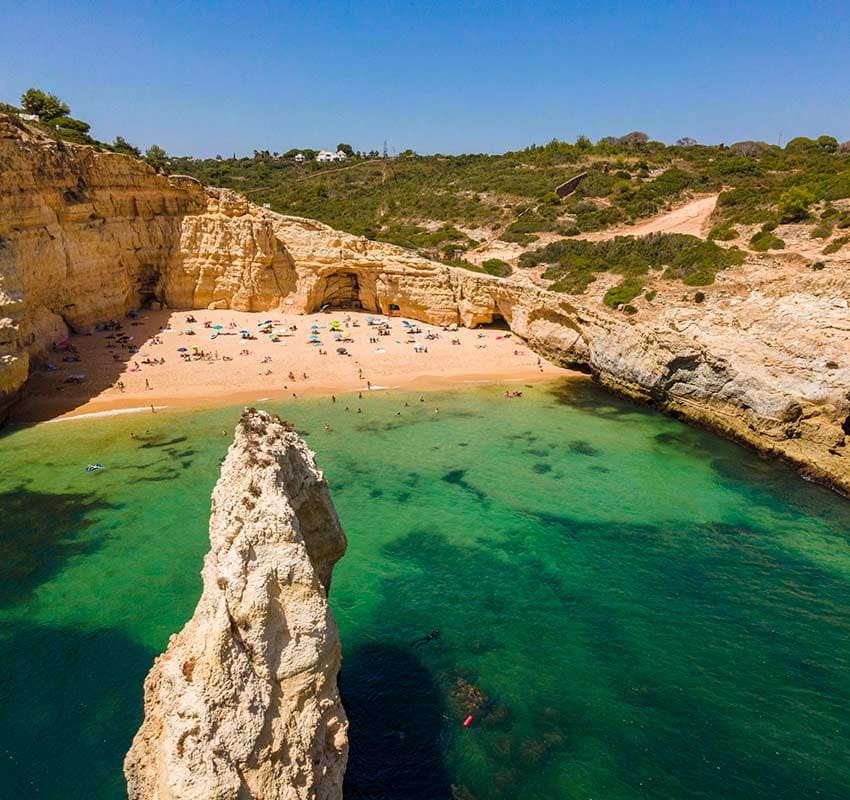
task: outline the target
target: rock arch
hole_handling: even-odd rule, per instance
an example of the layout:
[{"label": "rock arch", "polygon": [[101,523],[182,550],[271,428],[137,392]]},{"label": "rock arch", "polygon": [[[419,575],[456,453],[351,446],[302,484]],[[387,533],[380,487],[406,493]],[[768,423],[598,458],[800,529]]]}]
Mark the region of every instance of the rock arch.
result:
[{"label": "rock arch", "polygon": [[380,308],[376,298],[375,277],[371,275],[366,275],[350,269],[340,269],[323,276],[317,283],[311,310],[315,311],[325,307],[379,312]]}]

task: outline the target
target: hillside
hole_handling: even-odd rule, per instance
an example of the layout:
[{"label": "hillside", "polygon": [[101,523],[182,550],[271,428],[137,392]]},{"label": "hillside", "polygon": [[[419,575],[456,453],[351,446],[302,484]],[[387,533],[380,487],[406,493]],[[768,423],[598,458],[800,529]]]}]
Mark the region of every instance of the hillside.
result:
[{"label": "hillside", "polygon": [[[355,157],[343,165],[302,162],[263,151],[250,158],[210,159],[170,158],[170,171],[192,175],[205,183],[234,188],[279,212],[312,217],[346,231],[424,251],[428,256],[457,257],[494,238],[527,248],[539,242],[631,224],[671,207],[696,193],[718,194],[717,206],[712,216],[712,238],[748,245],[751,225],[772,227],[783,222],[807,222],[811,233],[823,241],[850,229],[850,211],[839,202],[850,198],[850,142],[840,146],[834,137],[794,138],[783,148],[750,141],[728,146],[666,146],[634,134],[616,139],[608,138],[594,144],[582,139],[574,144],[557,141],[499,155],[419,156],[409,152],[394,159]],[[572,194],[560,199],[554,189],[581,172],[587,174]]]}]

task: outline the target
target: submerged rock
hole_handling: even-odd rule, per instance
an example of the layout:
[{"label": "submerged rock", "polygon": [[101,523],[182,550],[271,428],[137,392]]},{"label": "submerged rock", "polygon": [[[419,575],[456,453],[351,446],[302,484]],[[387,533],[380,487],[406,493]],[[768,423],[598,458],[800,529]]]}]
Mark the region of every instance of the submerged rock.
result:
[{"label": "submerged rock", "polygon": [[342,798],[342,782],[348,754],[347,719],[339,698],[337,679],[340,663],[340,644],[327,599],[332,567],[345,551],[346,542],[324,480],[309,449],[288,424],[264,412],[245,409],[213,492],[209,551],[203,564],[203,593],[192,618],[181,632],[171,637],[166,652],[157,659],[144,684],[145,716],[124,764],[130,800],[312,799],[331,800]]}]

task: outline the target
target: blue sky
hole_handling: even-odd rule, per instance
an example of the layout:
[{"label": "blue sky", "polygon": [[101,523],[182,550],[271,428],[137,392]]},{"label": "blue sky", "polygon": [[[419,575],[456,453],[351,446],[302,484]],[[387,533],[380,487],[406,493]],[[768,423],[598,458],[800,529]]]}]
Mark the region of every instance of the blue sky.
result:
[{"label": "blue sky", "polygon": [[71,105],[73,114],[92,123],[94,136],[110,141],[118,133],[142,148],[156,142],[172,154],[249,154],[253,148],[283,151],[293,146],[332,147],[344,140],[358,149],[412,148],[419,152],[496,152],[585,134],[594,139],[638,129],[667,142],[686,135],[708,143],[829,133],[850,140],[850,2],[498,2],[223,2],[52,2],[0,0],[0,100],[13,103],[29,85],[57,93]]}]

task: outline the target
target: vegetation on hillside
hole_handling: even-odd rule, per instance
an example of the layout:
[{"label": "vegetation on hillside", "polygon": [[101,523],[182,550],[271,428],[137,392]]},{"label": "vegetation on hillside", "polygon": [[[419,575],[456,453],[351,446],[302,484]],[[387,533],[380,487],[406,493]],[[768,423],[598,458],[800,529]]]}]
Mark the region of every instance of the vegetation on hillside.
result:
[{"label": "vegetation on hillside", "polygon": [[[727,146],[698,145],[686,138],[670,147],[636,132],[620,138],[608,137],[594,144],[582,136],[574,143],[558,141],[500,155],[419,156],[410,152],[395,159],[374,158],[375,154],[355,154],[344,166],[295,161],[285,155],[258,150],[251,157],[206,159],[170,158],[169,168],[211,184],[234,188],[279,212],[312,217],[347,231],[417,249],[433,257],[451,258],[485,240],[493,237],[530,246],[543,231],[569,236],[631,222],[658,212],[696,192],[720,192],[712,238],[722,241],[737,238],[737,225],[771,225],[794,221],[809,221],[814,205],[850,197],[850,142],[840,146],[834,137],[794,138],[784,148],[757,142],[742,142]],[[574,193],[563,199],[553,191],[559,184],[583,171],[588,174]]]},{"label": "vegetation on hillside", "polygon": [[644,277],[652,270],[663,270],[663,278],[680,280],[691,286],[703,286],[713,282],[718,271],[743,263],[746,253],[736,248],[723,248],[713,242],[682,234],[653,234],[640,238],[624,236],[601,242],[567,239],[554,242],[541,249],[523,254],[518,261],[523,269],[545,264],[544,278],[554,281],[551,289],[573,294],[582,293],[596,278],[598,272],[612,272],[623,276],[623,281],[605,293],[604,302],[612,308],[628,303],[639,295],[645,287]]},{"label": "vegetation on hillside", "polygon": [[[35,88],[30,88],[24,92],[20,99],[20,107],[0,102],[0,112],[17,116],[27,115],[27,123],[37,127],[49,136],[60,141],[91,145],[97,149],[110,151],[141,158],[141,150],[127,142],[122,136],[117,136],[112,144],[99,141],[90,135],[91,127],[89,123],[69,116],[71,110],[68,104],[55,95]],[[168,172],[169,168],[166,151],[156,145],[152,145],[145,154],[144,159],[159,172]],[[29,119],[37,116],[37,120]]]},{"label": "vegetation on hillside", "polygon": [[[624,280],[606,293],[604,301],[614,307],[626,307],[645,290],[644,278],[651,268],[694,287],[712,283],[717,271],[742,262],[746,254],[737,248],[715,244],[739,239],[745,226],[751,226],[743,245],[761,252],[785,247],[774,231],[780,223],[810,224],[810,237],[824,241],[823,254],[835,253],[849,238],[840,232],[850,227],[850,206],[836,202],[850,198],[850,142],[839,143],[833,136],[795,137],[784,147],[749,140],[727,145],[701,145],[685,136],[670,147],[638,131],[619,137],[606,137],[595,143],[582,136],[572,143],[557,140],[498,155],[477,154],[420,156],[409,150],[392,159],[375,151],[359,152],[344,141],[336,146],[349,156],[344,163],[317,163],[315,148],[294,148],[282,153],[256,150],[251,157],[205,158],[171,156],[155,144],[143,153],[120,136],[108,144],[92,139],[88,123],[70,116],[70,107],[54,95],[30,88],[21,98],[19,107],[0,104],[0,111],[38,115],[37,126],[53,137],[143,158],[158,171],[195,176],[206,184],[235,189],[278,212],[318,219],[336,228],[417,250],[424,255],[478,271],[505,276],[512,266],[496,258],[475,266],[466,255],[475,246],[496,238],[530,247],[544,232],[564,238],[520,257],[519,266],[547,265],[544,275],[557,291],[583,292],[599,272],[617,272]],[[661,211],[699,191],[720,194],[707,241],[684,235],[626,236],[597,244],[570,238],[582,233],[630,223]],[[573,192],[562,198],[555,189],[577,175],[585,175]]]}]

